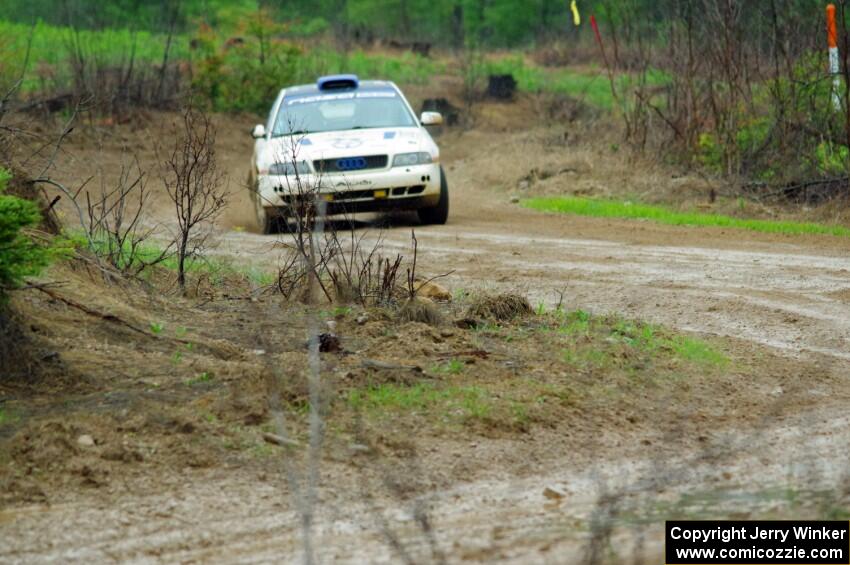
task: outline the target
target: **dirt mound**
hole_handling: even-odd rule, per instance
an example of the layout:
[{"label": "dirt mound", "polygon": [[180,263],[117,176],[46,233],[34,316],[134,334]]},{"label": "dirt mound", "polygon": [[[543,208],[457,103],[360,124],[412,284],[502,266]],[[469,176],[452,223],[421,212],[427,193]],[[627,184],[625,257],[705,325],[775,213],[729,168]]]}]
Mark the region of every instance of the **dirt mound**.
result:
[{"label": "dirt mound", "polygon": [[7,379],[17,379],[23,376],[31,374],[37,371],[38,363],[30,345],[18,322],[5,307],[0,307],[0,373]]},{"label": "dirt mound", "polygon": [[33,330],[39,326],[28,325],[25,320],[8,307],[0,306],[0,372],[5,386],[16,388],[42,382],[45,378],[58,377],[62,374],[69,376],[69,371],[63,366],[60,357],[53,351],[40,345],[37,339],[33,337]]},{"label": "dirt mound", "polygon": [[[7,491],[0,504],[53,498],[67,488],[108,486],[113,476],[128,478],[158,469],[164,471],[215,466],[223,457],[228,443],[244,434],[230,423],[252,418],[260,424],[265,418],[261,405],[263,368],[250,352],[250,336],[243,336],[228,312],[207,314],[166,293],[153,293],[139,282],[106,283],[99,275],[66,263],[53,266],[44,279],[63,283],[50,288],[55,297],[35,290],[14,293],[15,317],[3,316],[0,371],[0,457],[10,464],[0,466],[0,490]],[[221,330],[220,322],[234,330]],[[84,303],[86,311],[72,305]]]},{"label": "dirt mound", "polygon": [[[114,443],[114,426],[97,425],[91,420],[84,424],[69,422],[62,418],[55,418],[46,421],[30,423],[12,438],[8,445],[8,451],[12,464],[0,477],[0,484],[4,485],[4,496],[0,499],[0,503],[48,501],[48,484],[64,489],[71,487],[96,488],[108,485],[111,472],[110,464],[101,458],[106,446]],[[93,436],[87,432],[96,429]]]},{"label": "dirt mound", "polygon": [[34,414],[2,448],[11,462],[0,475],[0,483],[5,485],[5,496],[0,499],[0,504],[41,499],[48,500],[61,490],[72,491],[76,488],[98,488],[157,469],[203,468],[214,466],[221,456],[214,443],[205,440],[204,434],[211,432],[200,422],[194,422],[185,416],[166,414],[154,404],[136,405],[133,410],[103,410],[99,413],[85,414],[71,408],[63,415],[40,419]]}]

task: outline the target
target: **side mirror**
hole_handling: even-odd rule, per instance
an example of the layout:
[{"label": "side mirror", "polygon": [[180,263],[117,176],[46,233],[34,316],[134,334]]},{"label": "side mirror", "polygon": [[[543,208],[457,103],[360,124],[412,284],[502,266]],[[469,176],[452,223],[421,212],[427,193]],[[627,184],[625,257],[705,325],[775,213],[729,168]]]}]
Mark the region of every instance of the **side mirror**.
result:
[{"label": "side mirror", "polygon": [[266,132],[265,128],[262,124],[258,124],[252,130],[251,134],[254,139],[258,139],[262,138],[266,136]]},{"label": "side mirror", "polygon": [[420,121],[423,126],[437,126],[443,124],[443,119],[442,115],[438,112],[423,112],[421,115]]}]

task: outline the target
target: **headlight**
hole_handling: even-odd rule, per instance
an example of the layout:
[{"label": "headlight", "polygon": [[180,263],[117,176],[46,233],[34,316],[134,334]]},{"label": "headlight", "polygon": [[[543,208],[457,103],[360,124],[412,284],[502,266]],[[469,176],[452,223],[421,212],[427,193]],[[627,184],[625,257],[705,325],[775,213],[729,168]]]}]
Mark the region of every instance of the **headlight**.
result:
[{"label": "headlight", "polygon": [[289,162],[277,163],[272,164],[269,168],[268,175],[279,175],[290,176],[310,174],[311,171],[307,161],[301,161],[296,163]]},{"label": "headlight", "polygon": [[393,167],[413,166],[414,165],[427,164],[432,162],[432,158],[429,152],[416,152],[414,153],[405,153],[396,155],[393,160]]}]

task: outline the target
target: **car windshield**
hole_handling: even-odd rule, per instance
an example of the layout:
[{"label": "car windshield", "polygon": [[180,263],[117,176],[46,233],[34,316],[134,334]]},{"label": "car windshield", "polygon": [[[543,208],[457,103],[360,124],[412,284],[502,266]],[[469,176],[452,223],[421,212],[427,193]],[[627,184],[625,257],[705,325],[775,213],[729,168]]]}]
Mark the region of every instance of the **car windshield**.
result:
[{"label": "car windshield", "polygon": [[274,137],[281,136],[358,129],[397,127],[409,127],[417,125],[415,120],[399,95],[393,91],[366,91],[334,94],[322,94],[289,98],[285,98],[278,112],[272,133]]}]

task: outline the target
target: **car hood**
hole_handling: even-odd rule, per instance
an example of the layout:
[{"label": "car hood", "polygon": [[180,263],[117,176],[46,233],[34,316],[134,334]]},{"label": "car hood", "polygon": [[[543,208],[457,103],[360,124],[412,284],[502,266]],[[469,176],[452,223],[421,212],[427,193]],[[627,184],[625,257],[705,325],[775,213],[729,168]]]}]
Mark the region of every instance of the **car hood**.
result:
[{"label": "car hood", "polygon": [[405,128],[383,128],[326,132],[297,136],[290,136],[261,140],[262,146],[258,152],[260,170],[276,162],[291,161],[294,153],[298,161],[304,160],[329,159],[351,156],[382,155],[391,155],[408,152],[427,151],[437,158],[438,150],[430,136],[424,129],[416,127]]}]

